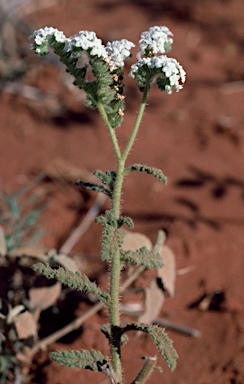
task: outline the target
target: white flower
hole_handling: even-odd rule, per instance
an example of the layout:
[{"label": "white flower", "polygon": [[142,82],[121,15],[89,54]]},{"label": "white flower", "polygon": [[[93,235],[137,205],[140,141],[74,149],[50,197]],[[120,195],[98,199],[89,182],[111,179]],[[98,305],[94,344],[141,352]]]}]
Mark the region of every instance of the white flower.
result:
[{"label": "white flower", "polygon": [[169,79],[170,81],[170,85],[172,86],[176,86],[176,88],[179,84],[179,82],[180,76],[178,74],[172,74]]},{"label": "white flower", "polygon": [[90,51],[90,55],[95,56],[101,57],[105,59],[106,59],[108,55],[107,54],[105,47],[100,39],[96,39],[94,42],[93,47],[92,45],[92,50]]},{"label": "white flower", "polygon": [[174,59],[168,58],[168,59],[165,63],[163,67],[163,71],[165,72],[166,77],[170,77],[173,74],[177,72],[178,72],[177,63],[178,62]]},{"label": "white flower", "polygon": [[170,85],[166,85],[165,88],[166,93],[171,94],[172,94],[172,87]]},{"label": "white flower", "polygon": [[56,29],[53,34],[55,38],[56,41],[61,43],[66,41],[66,37],[63,32]]},{"label": "white flower", "polygon": [[152,68],[151,58],[142,58],[137,61],[137,63],[133,64],[132,63],[131,69],[129,75],[130,77],[135,78],[136,73],[140,67],[145,66],[143,65],[147,65],[150,68]]},{"label": "white flower", "polygon": [[34,38],[35,44],[37,45],[41,45],[44,43],[53,36],[54,36],[57,42],[64,42],[66,41],[66,37],[62,31],[59,31],[59,30],[52,27],[47,27],[34,31],[34,33],[28,38]]},{"label": "white flower", "polygon": [[[72,51],[73,46],[74,47],[79,48],[84,51],[88,51],[89,50],[90,55],[95,56],[106,58],[107,58],[107,54],[104,46],[102,43],[101,39],[97,38],[96,34],[92,31],[82,30],[77,34],[69,38],[65,48],[66,51]],[[80,56],[78,52],[73,53],[73,55],[78,56]]]},{"label": "white flower", "polygon": [[165,64],[167,57],[162,55],[160,56],[155,56],[151,58],[149,58],[150,62],[150,66],[149,64],[147,65],[151,68],[160,68]]},{"label": "white flower", "polygon": [[95,40],[97,40],[96,34],[93,32],[88,31],[84,30],[85,31],[81,30],[83,31],[79,31],[79,33],[73,36],[71,36],[69,40],[70,40],[71,46],[83,48],[81,49],[86,50],[93,47]]},{"label": "white flower", "polygon": [[149,56],[151,55],[162,54],[166,52],[171,48],[171,44],[173,43],[173,40],[171,36],[173,36],[172,32],[165,26],[154,26],[149,29],[149,31],[144,32],[141,34],[141,38],[139,41],[139,47],[138,58],[139,58],[143,55]]},{"label": "white flower", "polygon": [[133,43],[125,39],[121,39],[123,40],[116,40],[112,42],[108,42],[106,46],[106,52],[107,52],[112,69],[120,68],[124,67],[124,60],[130,56],[130,52],[131,48],[135,46]]},{"label": "white flower", "polygon": [[139,68],[138,62],[137,64],[132,64],[131,67],[129,75],[130,77],[135,78],[135,75]]}]

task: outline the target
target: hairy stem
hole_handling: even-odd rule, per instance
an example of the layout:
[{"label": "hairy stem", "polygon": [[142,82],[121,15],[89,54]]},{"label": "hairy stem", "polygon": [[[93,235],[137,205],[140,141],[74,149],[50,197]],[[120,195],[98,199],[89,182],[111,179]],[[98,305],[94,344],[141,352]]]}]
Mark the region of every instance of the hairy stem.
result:
[{"label": "hairy stem", "polygon": [[100,113],[109,131],[110,136],[113,146],[117,161],[118,163],[121,157],[121,154],[114,128],[112,128],[103,105],[101,102],[98,102],[97,106]]},{"label": "hairy stem", "polygon": [[145,362],[141,370],[132,384],[145,384],[151,374],[155,368],[156,361],[156,357],[144,357],[145,361]]},{"label": "hairy stem", "polygon": [[[123,181],[125,174],[125,163],[129,153],[135,140],[146,104],[147,97],[150,86],[148,82],[148,85],[145,89],[143,95],[142,100],[135,123],[130,136],[128,142],[122,155],[119,147],[117,138],[114,130],[111,126],[103,106],[101,103],[98,103],[98,108],[106,125],[107,125],[113,146],[115,152],[117,163],[116,179],[115,181],[112,200],[112,211],[115,218],[119,219],[121,212],[121,198]],[[111,330],[111,346],[110,344],[113,365],[113,369],[118,380],[119,384],[122,384],[122,374],[120,350],[120,320],[119,303],[120,281],[121,266],[120,259],[120,252],[118,251],[113,257],[111,262],[110,281],[110,290],[111,304],[109,309]]]},{"label": "hairy stem", "polygon": [[147,97],[150,88],[150,84],[148,81],[148,83],[144,90],[142,100],[140,106],[135,123],[130,137],[122,155],[122,159],[125,161],[126,160],[131,149],[135,140],[141,121],[146,105]]},{"label": "hairy stem", "polygon": [[[113,367],[116,374],[119,380],[119,383],[122,383],[122,377],[120,355],[120,337],[118,337],[116,332],[119,328],[120,324],[119,301],[120,275],[121,268],[120,261],[120,255],[119,250],[113,257],[111,262],[110,289],[111,304],[110,309],[111,333],[112,341],[113,345],[111,346],[111,350],[113,362]],[[121,196],[123,180],[124,165],[124,161],[120,159],[118,163],[116,178],[114,189],[112,205],[112,209],[115,217],[119,220],[120,212],[120,208]]]}]

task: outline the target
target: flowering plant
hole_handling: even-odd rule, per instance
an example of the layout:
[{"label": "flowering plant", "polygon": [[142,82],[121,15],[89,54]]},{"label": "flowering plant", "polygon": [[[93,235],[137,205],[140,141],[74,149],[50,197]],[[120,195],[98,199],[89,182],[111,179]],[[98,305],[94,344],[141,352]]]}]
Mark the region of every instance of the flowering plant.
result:
[{"label": "flowering plant", "polygon": [[[96,221],[103,225],[103,234],[101,248],[101,259],[110,263],[110,286],[109,291],[101,290],[96,284],[80,273],[73,273],[62,268],[56,269],[46,264],[39,263],[34,266],[35,270],[40,272],[49,278],[55,278],[73,288],[87,291],[94,294],[108,309],[110,322],[109,326],[103,326],[102,330],[109,342],[111,353],[111,360],[99,351],[90,350],[59,352],[52,352],[51,357],[58,362],[72,367],[87,368],[97,371],[103,371],[109,378],[111,383],[122,384],[123,380],[121,364],[121,347],[125,341],[125,333],[131,330],[139,330],[147,333],[152,339],[170,369],[175,369],[177,354],[164,330],[156,325],[141,323],[132,323],[122,326],[120,315],[119,302],[122,270],[128,262],[144,268],[159,268],[164,265],[159,250],[162,245],[160,238],[152,250],[144,246],[134,251],[123,249],[125,233],[122,227],[126,225],[133,229],[133,219],[121,215],[121,196],[124,177],[133,171],[145,172],[152,175],[166,184],[167,179],[161,170],[139,164],[125,165],[129,153],[137,135],[151,85],[154,81],[159,89],[169,94],[182,88],[185,81],[185,71],[176,60],[165,55],[171,48],[173,40],[171,31],[165,26],[155,26],[142,33],[139,42],[139,48],[137,56],[138,61],[131,66],[129,75],[134,78],[139,89],[142,93],[142,98],[136,120],[125,148],[121,150],[115,128],[122,123],[125,105],[124,86],[124,61],[131,57],[131,49],[136,45],[125,39],[108,42],[106,47],[93,31],[81,31],[77,34],[68,38],[60,31],[51,27],[46,27],[35,32],[29,37],[34,40],[30,47],[39,55],[46,55],[51,47],[66,67],[66,71],[74,77],[74,85],[85,91],[87,96],[86,105],[98,109],[108,129],[114,150],[117,163],[117,169],[104,171],[98,170],[93,173],[102,183],[94,184],[81,181],[75,183],[81,187],[106,194],[111,202],[111,209],[106,211],[104,215],[98,217]],[[144,384],[155,367],[156,359],[147,357],[145,363],[133,383]],[[93,72],[93,80],[89,80],[87,74],[89,70]],[[82,66],[79,58],[83,57]]]}]

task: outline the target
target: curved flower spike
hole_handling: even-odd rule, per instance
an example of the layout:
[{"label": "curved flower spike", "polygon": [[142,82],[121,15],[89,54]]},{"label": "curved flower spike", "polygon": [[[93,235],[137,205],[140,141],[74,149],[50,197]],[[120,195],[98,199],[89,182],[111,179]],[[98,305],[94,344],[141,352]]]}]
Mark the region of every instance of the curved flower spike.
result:
[{"label": "curved flower spike", "polygon": [[149,77],[152,81],[156,78],[159,89],[168,93],[171,94],[174,88],[177,92],[184,87],[183,86],[186,79],[186,74],[183,68],[176,59],[162,55],[160,56],[148,57],[140,59],[137,63],[131,66],[130,76],[136,79],[139,88],[143,89],[146,85]]}]

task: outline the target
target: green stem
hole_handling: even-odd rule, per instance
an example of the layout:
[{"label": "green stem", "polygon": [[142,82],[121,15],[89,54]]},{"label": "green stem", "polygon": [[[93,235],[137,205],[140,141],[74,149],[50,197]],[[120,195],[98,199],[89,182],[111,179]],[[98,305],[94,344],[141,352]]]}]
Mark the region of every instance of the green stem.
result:
[{"label": "green stem", "polygon": [[126,147],[122,155],[122,159],[125,160],[126,160],[129,153],[132,147],[136,137],[141,121],[145,109],[147,98],[147,96],[150,88],[150,84],[148,80],[148,83],[144,90],[142,99],[139,110],[137,116],[131,135],[129,139]]},{"label": "green stem", "polygon": [[144,357],[145,361],[145,362],[141,370],[132,384],[145,384],[151,374],[155,368],[156,361],[156,357]]},{"label": "green stem", "polygon": [[115,133],[115,129],[113,128],[112,127],[110,123],[107,115],[103,105],[101,102],[98,102],[97,105],[99,111],[105,123],[108,128],[111,139],[115,153],[117,161],[118,163],[122,155],[121,154],[120,149],[119,147],[117,138]]},{"label": "green stem", "polygon": [[[111,333],[112,343],[111,348],[111,352],[113,364],[113,368],[118,379],[120,384],[122,381],[122,373],[120,351],[120,337],[117,332],[119,330],[120,324],[119,299],[120,275],[121,270],[120,255],[119,250],[113,257],[111,261],[110,282],[110,294],[111,300],[110,311]],[[114,188],[112,204],[112,208],[114,216],[118,219],[120,216],[120,208],[121,196],[123,180],[124,164],[125,163],[121,158],[118,162],[116,177]]]},{"label": "green stem", "polygon": [[[148,82],[148,85],[145,89],[143,95],[142,100],[132,132],[122,156],[121,154],[117,138],[113,129],[110,124],[106,113],[102,104],[98,102],[98,108],[104,121],[108,128],[114,149],[117,161],[117,167],[116,178],[114,186],[112,202],[112,210],[115,218],[119,219],[121,212],[121,197],[123,181],[125,174],[125,162],[133,144],[137,134],[146,104],[147,97],[150,86]],[[119,250],[113,257],[111,261],[110,282],[110,290],[111,304],[109,310],[110,314],[111,334],[111,352],[114,371],[120,384],[122,384],[122,374],[120,350],[120,334],[119,330],[120,324],[119,299],[120,277],[121,270],[120,255]]]}]

